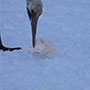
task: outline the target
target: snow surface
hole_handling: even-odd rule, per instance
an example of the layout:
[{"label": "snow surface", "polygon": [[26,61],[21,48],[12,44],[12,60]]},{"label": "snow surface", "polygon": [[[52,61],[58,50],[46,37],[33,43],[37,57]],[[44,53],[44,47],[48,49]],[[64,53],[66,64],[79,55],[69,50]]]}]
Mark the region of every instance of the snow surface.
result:
[{"label": "snow surface", "polygon": [[31,43],[31,28],[26,9],[26,1],[24,0],[0,0],[0,32],[2,35],[3,43],[7,46],[13,47],[17,46],[21,46],[23,49],[19,51],[10,52],[6,52],[0,51],[0,90],[90,90],[90,0],[43,0],[43,2],[44,8],[43,13],[39,20],[38,27],[37,38],[42,37],[51,41],[60,49],[60,53],[57,54],[56,57],[52,58],[43,58],[36,56],[38,55],[33,55],[29,53],[29,50],[32,44]]},{"label": "snow surface", "polygon": [[32,48],[34,47],[30,48],[30,53],[44,53],[42,52],[46,53],[48,53],[52,52],[50,53],[55,52],[59,52],[58,48],[49,40],[43,38],[39,38],[36,40],[36,44],[34,48]]}]

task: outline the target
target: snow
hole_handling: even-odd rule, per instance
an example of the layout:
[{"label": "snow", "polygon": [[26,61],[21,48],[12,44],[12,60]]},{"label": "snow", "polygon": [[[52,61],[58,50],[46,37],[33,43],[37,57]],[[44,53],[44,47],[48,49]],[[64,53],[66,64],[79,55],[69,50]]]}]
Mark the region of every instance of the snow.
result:
[{"label": "snow", "polygon": [[42,39],[44,38],[39,38],[36,40],[36,43],[35,47],[30,49],[30,52],[33,53],[42,53],[45,52],[43,53],[54,52],[59,52],[58,48],[56,48],[56,47],[50,40]]},{"label": "snow", "polygon": [[42,0],[43,2],[44,8],[43,13],[39,20],[38,25],[37,38],[42,37],[49,40],[54,44],[57,46],[61,53],[57,53],[54,58],[43,57],[29,53],[30,48],[32,44],[31,43],[31,28],[26,9],[26,1],[24,0],[0,0],[0,33],[1,33],[4,45],[12,47],[19,46],[21,46],[23,49],[19,51],[10,52],[6,52],[0,51],[0,90],[90,90],[90,0],[53,0],[50,2],[51,0]]}]

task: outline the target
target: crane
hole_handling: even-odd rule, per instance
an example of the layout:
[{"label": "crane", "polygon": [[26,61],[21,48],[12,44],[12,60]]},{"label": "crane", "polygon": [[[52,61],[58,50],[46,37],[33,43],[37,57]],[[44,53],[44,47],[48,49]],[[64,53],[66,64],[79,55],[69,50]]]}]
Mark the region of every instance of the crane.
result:
[{"label": "crane", "polygon": [[35,46],[35,41],[36,37],[37,25],[39,17],[42,13],[42,11],[43,5],[41,0],[26,0],[27,6],[27,12],[28,14],[30,22],[31,21],[32,35],[32,41],[33,49]]},{"label": "crane", "polygon": [[[42,11],[43,5],[41,0],[26,0],[27,6],[27,11],[29,18],[30,22],[31,20],[32,34],[32,39],[33,49],[35,47],[35,43],[36,35],[37,25],[39,17],[42,13]],[[2,44],[1,33],[0,36],[0,50],[6,51],[10,51],[22,49],[20,47],[12,48],[6,47]]]}]

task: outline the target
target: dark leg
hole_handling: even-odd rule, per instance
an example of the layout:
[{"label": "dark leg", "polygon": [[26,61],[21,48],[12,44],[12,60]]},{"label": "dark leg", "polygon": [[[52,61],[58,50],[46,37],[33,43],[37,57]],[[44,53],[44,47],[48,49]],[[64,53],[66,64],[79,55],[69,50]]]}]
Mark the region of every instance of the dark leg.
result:
[{"label": "dark leg", "polygon": [[6,47],[2,44],[1,35],[0,36],[0,50],[6,51],[10,51],[22,49],[20,47],[12,48]]},{"label": "dark leg", "polygon": [[31,14],[28,8],[27,7],[27,11],[30,21],[31,19]]},{"label": "dark leg", "polygon": [[36,14],[37,15],[32,8],[30,12],[28,8],[27,7],[27,11],[29,18],[29,20],[31,20],[32,33],[32,41],[33,49],[35,47],[35,43],[36,35],[37,23],[37,19],[39,18],[36,18]]}]

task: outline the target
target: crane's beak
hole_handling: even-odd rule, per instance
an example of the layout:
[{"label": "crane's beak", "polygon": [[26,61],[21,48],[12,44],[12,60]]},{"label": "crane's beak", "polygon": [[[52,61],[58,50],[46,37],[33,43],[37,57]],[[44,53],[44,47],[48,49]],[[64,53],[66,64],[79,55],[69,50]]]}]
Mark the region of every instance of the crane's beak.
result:
[{"label": "crane's beak", "polygon": [[37,23],[37,18],[36,17],[32,17],[31,20],[32,33],[32,39],[33,49],[35,46],[36,35]]}]

